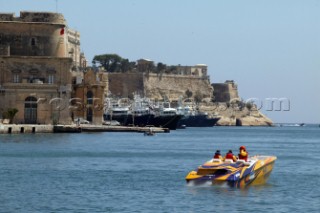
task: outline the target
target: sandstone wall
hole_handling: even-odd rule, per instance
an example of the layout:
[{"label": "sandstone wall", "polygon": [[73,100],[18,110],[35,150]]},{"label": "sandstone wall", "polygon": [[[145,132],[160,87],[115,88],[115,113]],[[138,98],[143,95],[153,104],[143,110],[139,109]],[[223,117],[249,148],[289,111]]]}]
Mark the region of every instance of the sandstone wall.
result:
[{"label": "sandstone wall", "polygon": [[25,11],[21,11],[20,13],[20,17],[15,17],[15,14],[13,13],[0,13],[0,21],[6,21],[25,22],[37,22],[41,23],[41,22],[45,23],[60,24],[66,24],[64,17],[62,14],[49,12],[37,12]]},{"label": "sandstone wall", "polygon": [[193,76],[171,75],[161,75],[146,73],[147,74],[135,73],[109,73],[108,77],[109,79],[109,89],[112,94],[117,96],[126,97],[131,97],[132,94],[136,92],[148,98],[162,100],[167,98],[171,101],[177,101],[181,97],[186,98],[186,92],[187,90],[191,91],[194,97],[199,92],[205,98],[211,98],[213,93],[213,89],[210,83],[208,78],[198,77]]},{"label": "sandstone wall", "polygon": [[[32,97],[37,100],[36,119],[36,123],[47,124],[51,124],[56,121],[62,124],[67,124],[72,123],[67,104],[71,97],[71,74],[70,70],[72,61],[70,58],[25,57],[9,57],[0,57],[0,84],[2,88],[0,92],[0,114],[9,108],[16,108],[19,110],[13,122],[16,123],[26,123],[25,102],[28,97]],[[52,82],[48,80],[50,75]]]},{"label": "sandstone wall", "polygon": [[204,98],[211,98],[213,93],[213,89],[210,83],[208,78],[198,77],[192,76],[170,75],[165,75],[149,74],[144,76],[144,84],[146,96],[155,99],[161,100],[167,97],[171,101],[177,101],[181,97],[186,98],[186,91],[188,90],[192,92],[193,98],[197,93],[201,93]]},{"label": "sandstone wall", "polygon": [[138,92],[139,94],[144,95],[144,87],[143,74],[139,73],[110,73],[108,74],[109,84],[109,91],[114,95],[121,97],[133,97],[133,92]]},{"label": "sandstone wall", "polygon": [[[15,123],[33,123],[50,124],[54,123],[67,124],[71,124],[71,118],[68,106],[72,90],[72,79],[71,68],[74,62],[67,51],[68,37],[68,31],[65,32],[66,22],[62,14],[42,12],[21,12],[19,17],[15,17],[14,14],[0,14],[0,114],[11,108],[16,108],[19,110],[13,121]],[[75,45],[72,46],[80,45],[78,35],[75,35]]]},{"label": "sandstone wall", "polygon": [[65,57],[67,56],[66,49],[67,38],[63,28],[66,26],[66,22],[61,14],[51,13],[43,13],[21,12],[21,17],[15,18],[16,17],[10,18],[9,14],[0,14],[0,48],[3,55],[24,56],[48,56]]},{"label": "sandstone wall", "polygon": [[91,123],[97,125],[102,125],[104,100],[104,90],[106,85],[104,80],[104,76],[100,73],[96,73],[92,70],[88,70],[84,75],[84,80],[82,84],[75,85],[73,95],[76,99],[72,103],[72,108],[70,108],[71,113],[73,118],[73,120],[77,118],[83,118],[87,120]]},{"label": "sandstone wall", "polygon": [[237,85],[232,81],[227,81],[224,83],[216,83],[212,84],[212,85],[214,89],[213,96],[214,94],[214,101],[217,102],[229,102],[233,99],[239,98]]}]

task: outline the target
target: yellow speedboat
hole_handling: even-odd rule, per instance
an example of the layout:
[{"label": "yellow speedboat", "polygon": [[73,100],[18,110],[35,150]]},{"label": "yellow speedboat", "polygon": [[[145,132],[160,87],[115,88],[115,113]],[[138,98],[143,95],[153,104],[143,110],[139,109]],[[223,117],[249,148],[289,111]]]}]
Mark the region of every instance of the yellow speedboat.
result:
[{"label": "yellow speedboat", "polygon": [[273,156],[256,156],[248,158],[248,161],[239,160],[235,162],[226,158],[225,162],[218,159],[213,159],[198,167],[196,171],[191,171],[186,177],[186,182],[201,183],[210,181],[213,184],[217,184],[226,183],[231,186],[236,187],[243,188],[249,185],[255,185],[264,184],[268,178],[271,173],[274,164],[277,157]]}]

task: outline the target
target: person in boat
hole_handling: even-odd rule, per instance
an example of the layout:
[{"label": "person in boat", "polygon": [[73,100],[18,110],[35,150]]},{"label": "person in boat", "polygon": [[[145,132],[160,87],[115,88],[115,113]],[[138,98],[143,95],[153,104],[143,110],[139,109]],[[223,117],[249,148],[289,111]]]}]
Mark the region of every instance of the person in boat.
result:
[{"label": "person in boat", "polygon": [[247,161],[248,159],[248,152],[246,151],[246,147],[245,146],[241,146],[239,149],[239,155],[238,153],[239,160],[242,160]]},{"label": "person in boat", "polygon": [[223,159],[223,158],[221,154],[220,150],[216,150],[215,154],[213,158],[216,159],[224,160]]},{"label": "person in boat", "polygon": [[233,154],[232,150],[229,150],[228,153],[227,152],[224,158],[224,160],[229,159],[233,160],[235,163],[237,161],[237,157]]},{"label": "person in boat", "polygon": [[150,135],[150,136],[155,134],[155,133],[152,129],[150,126],[149,131],[144,132],[144,135]]}]

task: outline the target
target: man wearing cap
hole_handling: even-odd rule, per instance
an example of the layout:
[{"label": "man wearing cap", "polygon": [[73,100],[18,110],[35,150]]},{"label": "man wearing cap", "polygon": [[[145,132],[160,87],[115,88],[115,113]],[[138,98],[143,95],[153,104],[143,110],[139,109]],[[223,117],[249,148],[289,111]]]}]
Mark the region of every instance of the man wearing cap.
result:
[{"label": "man wearing cap", "polygon": [[239,160],[243,160],[247,161],[248,157],[248,152],[246,151],[246,147],[245,146],[241,146],[239,149],[239,155],[238,153],[239,159]]}]

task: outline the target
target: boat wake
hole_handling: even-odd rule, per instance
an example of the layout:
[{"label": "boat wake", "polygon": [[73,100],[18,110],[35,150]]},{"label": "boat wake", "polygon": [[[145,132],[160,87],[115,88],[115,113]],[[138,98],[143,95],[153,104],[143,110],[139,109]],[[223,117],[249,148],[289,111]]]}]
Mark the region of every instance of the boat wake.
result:
[{"label": "boat wake", "polygon": [[231,185],[226,182],[221,183],[217,184],[213,184],[212,181],[206,181],[199,183],[200,182],[191,181],[187,183],[187,187],[194,188],[207,188],[211,187],[225,189],[229,189],[233,187],[231,187],[229,186]]},{"label": "boat wake", "polygon": [[189,181],[187,184],[188,187],[205,187],[212,186],[212,181],[204,181],[200,183],[195,181]]}]

